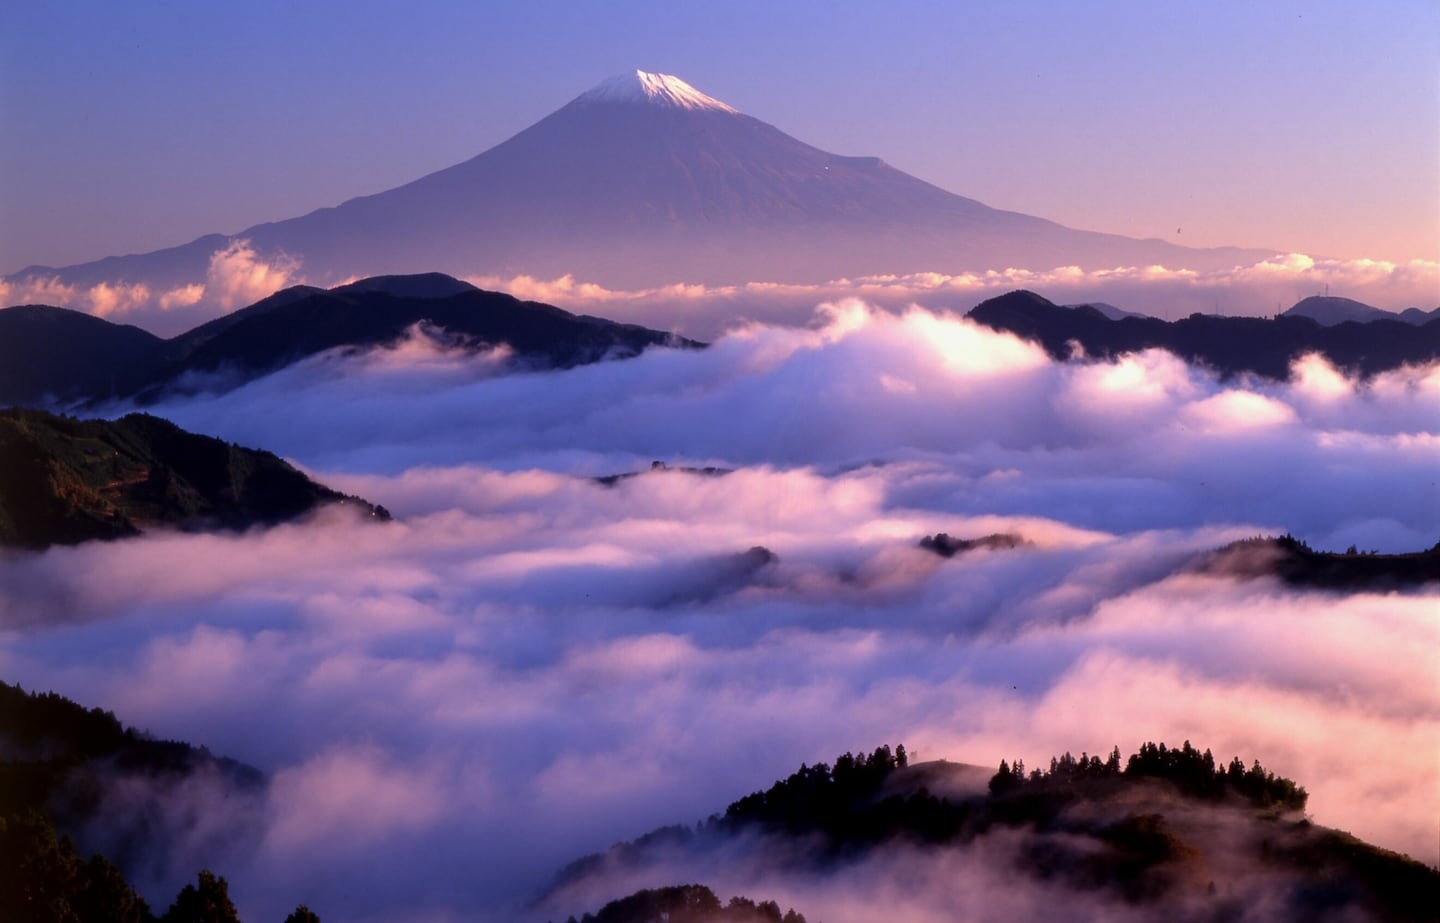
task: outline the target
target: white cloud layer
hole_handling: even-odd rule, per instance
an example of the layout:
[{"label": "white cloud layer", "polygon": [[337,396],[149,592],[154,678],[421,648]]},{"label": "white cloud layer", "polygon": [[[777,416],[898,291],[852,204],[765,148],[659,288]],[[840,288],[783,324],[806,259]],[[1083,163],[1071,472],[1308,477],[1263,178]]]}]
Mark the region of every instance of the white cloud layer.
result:
[{"label": "white cloud layer", "polygon": [[[424,342],[367,357],[325,356],[222,396],[202,396],[154,409],[186,426],[298,459],[328,484],[387,505],[399,519],[379,526],[331,510],[309,521],[241,535],[161,535],[0,559],[0,676],[113,709],[127,721],[253,762],[273,773],[256,834],[191,849],[184,859],[226,873],[245,918],[278,918],[303,900],[329,920],[526,919],[525,903],[562,862],[663,824],[693,821],[807,763],[900,741],[918,757],[984,763],[1187,739],[1295,778],[1309,788],[1314,818],[1434,863],[1440,742],[1440,589],[1341,596],[1181,571],[1191,554],[1258,531],[1293,531],[1319,546],[1412,550],[1440,539],[1439,366],[1395,371],[1361,384],[1310,358],[1291,382],[1219,381],[1159,351],[1094,365],[1054,363],[1022,341],[922,309],[889,315],[850,301],[824,310],[809,329],[746,325],[703,352],[666,351],[563,372],[496,377]],[[873,905],[798,881],[727,877],[723,885],[831,921],[873,919]],[[1014,530],[1035,544],[943,560],[915,544],[938,530],[966,538]],[[666,470],[602,486],[586,476],[649,469],[651,460],[737,469],[717,478]],[[958,858],[912,874],[995,884],[995,869]],[[1046,894],[1011,893],[1012,919],[1040,918]],[[877,895],[905,891],[899,868],[872,870]],[[166,901],[181,881],[155,876],[152,901]],[[915,919],[943,919],[957,908],[940,902]]]},{"label": "white cloud layer", "polygon": [[1269,317],[1307,296],[1330,292],[1393,311],[1440,306],[1440,261],[1418,260],[1402,263],[1365,259],[1355,260],[1317,259],[1293,252],[1229,270],[1200,272],[1163,266],[1129,267],[1090,271],[1073,266],[1041,270],[1012,268],[955,274],[933,272],[841,279],[819,284],[752,283],[741,286],[674,285],[639,291],[616,291],[566,276],[547,281],[531,277],[473,276],[467,280],[479,286],[580,311],[593,312],[703,338],[719,336],[737,316],[781,324],[802,322],[817,301],[857,298],[892,309],[914,305],[965,312],[983,300],[1020,288],[1032,289],[1057,303],[1101,302],[1172,321],[1196,312]]},{"label": "white cloud layer", "polygon": [[[1393,311],[1440,306],[1440,261],[1333,260],[1292,253],[1228,270],[1203,272],[1162,266],[1137,266],[1089,271],[1073,266],[1043,270],[1012,268],[955,274],[932,272],[839,279],[817,284],[755,282],[734,287],[679,283],[643,290],[614,290],[567,275],[548,280],[524,276],[471,275],[466,280],[480,287],[555,305],[577,313],[591,313],[711,340],[745,319],[778,324],[804,323],[818,302],[858,298],[893,310],[915,305],[964,313],[981,301],[1018,288],[1029,288],[1058,303],[1107,302],[1128,310],[1172,320],[1197,312],[1267,317],[1310,295],[1330,292]],[[109,280],[90,285],[69,284],[55,274],[0,282],[0,305],[39,303],[75,309],[170,336],[295,284],[339,285],[355,279],[307,277],[297,259],[284,253],[261,253],[247,239],[235,239],[211,255],[205,277],[164,290],[124,280]]]}]

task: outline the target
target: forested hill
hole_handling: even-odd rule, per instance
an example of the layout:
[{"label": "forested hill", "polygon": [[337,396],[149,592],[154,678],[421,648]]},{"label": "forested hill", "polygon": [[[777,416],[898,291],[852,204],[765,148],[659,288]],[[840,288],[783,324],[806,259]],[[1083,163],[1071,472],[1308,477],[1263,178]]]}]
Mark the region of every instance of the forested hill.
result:
[{"label": "forested hill", "polygon": [[1320,551],[1290,534],[1277,537],[1256,537],[1235,542],[1200,556],[1193,566],[1198,572],[1247,578],[1272,576],[1296,586],[1351,592],[1399,589],[1440,582],[1440,542],[1425,551],[1383,554],[1351,547],[1342,552]]},{"label": "forested hill", "polygon": [[[18,923],[114,921],[118,923],[156,923],[157,917],[127,879],[130,871],[175,848],[165,821],[167,808],[194,798],[193,781],[203,777],[221,800],[249,799],[251,808],[259,811],[266,779],[257,769],[183,742],[156,740],[123,725],[112,713],[82,706],[52,692],[37,694],[0,682],[0,920]],[[224,877],[199,869],[196,883],[184,886],[158,923],[240,923]],[[301,906],[286,923],[319,923],[315,914]]]},{"label": "forested hill", "polygon": [[1440,360],[1440,318],[1416,325],[1398,319],[1348,322],[1328,327],[1306,316],[1238,317],[1195,314],[1172,323],[1154,317],[1132,316],[1113,319],[1092,306],[1061,307],[1032,292],[1020,290],[990,299],[973,308],[966,316],[977,323],[1039,343],[1053,358],[1064,360],[1073,355],[1077,344],[1088,358],[1108,359],[1149,348],[1162,348],[1188,361],[1208,366],[1227,376],[1250,373],[1278,380],[1288,379],[1292,361],[1308,353],[1318,353],[1346,372],[1365,376],[1407,365]]},{"label": "forested hill", "polygon": [[28,549],[135,535],[148,526],[165,525],[189,529],[217,527],[239,529],[293,519],[328,503],[349,503],[370,519],[389,519],[385,509],[320,485],[273,454],[186,432],[165,419],[135,413],[114,421],[77,419],[29,409],[0,410],[0,545]]},{"label": "forested hill", "polygon": [[739,848],[767,857],[759,863],[778,876],[796,876],[813,888],[860,872],[873,859],[888,867],[926,855],[951,854],[956,862],[996,863],[1015,889],[1043,888],[1048,900],[1069,892],[1082,907],[1106,901],[1165,919],[1191,921],[1241,918],[1256,901],[1273,906],[1279,919],[1433,920],[1440,895],[1440,873],[1417,862],[1309,822],[1302,814],[1309,798],[1303,787],[1264,768],[1258,761],[1222,760],[1185,742],[1179,749],[1148,742],[1125,760],[1116,747],[1107,757],[1064,754],[1040,770],[1004,760],[987,781],[972,767],[935,761],[911,765],[903,747],[841,756],[832,764],[808,766],[695,825],[664,828],[567,865],[542,901],[561,901],[607,880],[702,871],[726,864]]}]

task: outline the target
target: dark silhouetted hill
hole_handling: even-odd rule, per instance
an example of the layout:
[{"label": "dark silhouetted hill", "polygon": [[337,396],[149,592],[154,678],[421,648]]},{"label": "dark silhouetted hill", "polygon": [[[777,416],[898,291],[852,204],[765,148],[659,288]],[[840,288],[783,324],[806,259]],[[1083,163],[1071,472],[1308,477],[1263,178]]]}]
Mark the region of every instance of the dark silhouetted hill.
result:
[{"label": "dark silhouetted hill", "polygon": [[1325,326],[1305,316],[1282,316],[1277,318],[1229,317],[1195,314],[1174,323],[1151,317],[1111,318],[1091,306],[1061,307],[1034,293],[1020,290],[990,299],[973,308],[967,316],[975,322],[1040,344],[1051,357],[1064,360],[1075,355],[1077,344],[1086,357],[1108,359],[1149,348],[1163,348],[1192,363],[1204,364],[1227,376],[1251,373],[1277,380],[1287,379],[1292,361],[1306,354],[1320,353],[1339,369],[1366,376],[1411,363],[1423,363],[1440,359],[1440,319],[1417,326],[1395,319]]},{"label": "dark silhouetted hill", "polygon": [[1440,581],[1440,542],[1425,551],[1383,554],[1373,551],[1361,551],[1353,546],[1344,552],[1317,551],[1289,534],[1278,537],[1259,537],[1237,541],[1199,557],[1192,567],[1200,572],[1250,578],[1274,576],[1292,585],[1350,592],[1402,589]]},{"label": "dark silhouetted hill", "polygon": [[742,896],[733,897],[723,904],[711,889],[702,885],[689,884],[653,889],[646,889],[605,904],[597,913],[585,913],[579,918],[570,916],[566,923],[806,923],[804,916],[791,909],[783,913],[774,901],[757,902]]},{"label": "dark silhouetted hill", "polygon": [[946,850],[989,865],[1017,891],[1043,886],[1047,901],[1072,897],[1079,907],[1127,906],[1155,918],[1195,921],[1240,918],[1256,902],[1272,908],[1276,919],[1337,920],[1432,920],[1440,892],[1440,873],[1415,861],[1308,822],[1301,813],[1308,802],[1305,789],[1253,762],[1248,767],[1236,757],[1225,763],[1185,742],[1179,749],[1148,742],[1123,762],[1118,747],[1106,757],[1064,754],[1037,770],[1003,761],[987,782],[976,780],[976,767],[939,762],[910,765],[903,747],[840,756],[833,764],[806,766],[768,788],[748,795],[696,827],[668,827],[570,864],[544,900],[618,876],[648,871],[712,868],[746,851],[770,874],[807,876],[807,888],[845,879],[871,858],[892,856],[901,866]]},{"label": "dark silhouetted hill", "polygon": [[378,277],[327,290],[298,285],[164,341],[140,330],[59,308],[28,306],[0,310],[0,404],[61,408],[120,399],[154,400],[173,388],[231,388],[323,351],[346,348],[360,350],[396,343],[417,332],[447,346],[475,352],[502,346],[509,348],[514,368],[565,368],[606,359],[633,357],[649,346],[695,347],[702,344],[646,328],[567,312],[555,307],[482,290],[447,276],[434,274]]},{"label": "dark silhouetted hill", "polygon": [[[196,810],[196,785],[204,786],[218,805],[233,813],[222,827],[228,836],[245,837],[241,800],[258,816],[262,812],[265,778],[259,770],[183,742],[157,740],[123,725],[111,712],[85,707],[52,692],[36,694],[0,681],[0,920],[17,923],[69,921],[84,923],[240,923],[224,878],[202,869],[193,883],[182,888],[169,910],[158,918],[128,880],[160,853],[177,849],[165,818]],[[298,923],[318,923],[318,918],[302,905],[288,920]]]},{"label": "dark silhouetted hill", "polygon": [[115,324],[77,311],[40,305],[28,305],[0,309],[0,406],[8,404],[27,406],[53,405],[61,406],[102,395],[129,393],[145,384],[152,374],[164,341],[138,328]]},{"label": "dark silhouetted hill", "polygon": [[918,546],[946,558],[974,550],[1008,550],[1031,544],[1021,536],[1013,533],[994,533],[974,539],[960,539],[943,532],[921,538]]},{"label": "dark silhouetted hill", "polygon": [[296,518],[328,503],[351,503],[373,518],[389,519],[385,509],[322,486],[271,453],[238,447],[214,438],[188,433],[166,420],[136,413],[114,421],[78,419],[14,407],[0,412],[0,545],[29,549],[135,535],[148,526],[166,525],[189,529],[215,527],[239,529]]}]

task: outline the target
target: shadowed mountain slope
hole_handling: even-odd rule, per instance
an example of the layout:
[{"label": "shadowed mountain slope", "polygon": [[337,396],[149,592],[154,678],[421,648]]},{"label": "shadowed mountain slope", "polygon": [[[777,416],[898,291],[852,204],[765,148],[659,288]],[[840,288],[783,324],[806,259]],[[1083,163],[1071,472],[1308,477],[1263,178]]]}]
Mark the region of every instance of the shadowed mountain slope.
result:
[{"label": "shadowed mountain slope", "polygon": [[1253,373],[1281,381],[1289,376],[1291,361],[1308,353],[1320,353],[1337,367],[1355,374],[1369,375],[1410,363],[1424,363],[1440,358],[1440,319],[1418,326],[1392,319],[1324,326],[1304,316],[1283,316],[1274,319],[1193,314],[1173,323],[1156,318],[1136,316],[1112,319],[1091,306],[1061,307],[1032,292],[1021,290],[990,299],[973,308],[966,316],[980,324],[1039,343],[1056,360],[1073,356],[1077,344],[1089,358],[1108,358],[1149,348],[1163,348],[1190,362],[1207,365],[1226,375]]},{"label": "shadowed mountain slope", "polygon": [[135,413],[115,421],[73,419],[30,409],[0,410],[0,545],[31,549],[134,535],[149,526],[242,528],[292,519],[328,503],[351,503],[373,518],[389,519],[385,510],[316,483],[271,453],[241,448],[210,437],[191,434],[162,419]]},{"label": "shadowed mountain slope", "polygon": [[[1050,920],[1052,903],[1066,900],[1072,918],[1169,919],[1191,921],[1273,918],[1246,916],[1259,905],[1276,919],[1339,920],[1432,920],[1440,874],[1417,862],[1308,822],[1302,815],[1308,795],[1296,782],[1235,758],[1225,763],[1185,742],[1183,748],[1147,743],[1123,762],[1118,747],[1107,757],[1065,754],[1051,760],[1048,771],[1002,761],[996,773],[942,761],[909,765],[903,747],[840,757],[832,764],[808,765],[766,789],[746,796],[695,827],[667,827],[566,866],[540,904],[565,905],[569,896],[665,874],[695,877],[704,871],[734,880],[763,875],[766,883],[788,881],[813,894],[853,881],[877,881],[875,869],[914,869],[905,879],[918,892],[948,893],[951,880],[975,882],[1000,881],[1007,892],[1044,896],[1005,919]],[[891,889],[894,918],[908,918],[907,888]],[[926,869],[945,869],[945,881],[927,880]]]},{"label": "shadowed mountain slope", "polygon": [[510,350],[512,367],[563,368],[605,359],[629,357],[657,344],[693,347],[700,344],[659,331],[567,312],[555,307],[482,290],[448,276],[433,274],[373,278],[328,290],[305,286],[290,288],[167,340],[58,307],[28,306],[0,310],[0,357],[15,361],[0,366],[0,404],[62,407],[126,398],[154,399],[181,381],[210,388],[233,387],[323,351],[340,348],[362,349],[395,343],[418,331],[450,346],[475,352],[503,345]]}]

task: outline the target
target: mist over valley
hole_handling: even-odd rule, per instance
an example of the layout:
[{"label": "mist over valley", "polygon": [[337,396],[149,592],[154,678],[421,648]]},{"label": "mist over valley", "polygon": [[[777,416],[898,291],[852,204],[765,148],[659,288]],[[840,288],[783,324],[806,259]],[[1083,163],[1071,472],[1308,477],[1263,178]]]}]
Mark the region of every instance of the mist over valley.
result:
[{"label": "mist over valley", "polygon": [[830,155],[667,75],[637,71],[604,83],[477,157],[376,195],[169,249],[8,275],[1,283],[0,485],[0,842],[11,854],[0,910],[28,913],[59,892],[79,917],[180,920],[206,901],[215,919],[356,921],[895,921],[1088,919],[1407,920],[1434,914],[1440,821],[1440,319],[1434,317],[1436,262],[1344,259],[1100,234],[981,204],[870,158]]}]

